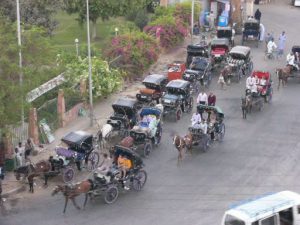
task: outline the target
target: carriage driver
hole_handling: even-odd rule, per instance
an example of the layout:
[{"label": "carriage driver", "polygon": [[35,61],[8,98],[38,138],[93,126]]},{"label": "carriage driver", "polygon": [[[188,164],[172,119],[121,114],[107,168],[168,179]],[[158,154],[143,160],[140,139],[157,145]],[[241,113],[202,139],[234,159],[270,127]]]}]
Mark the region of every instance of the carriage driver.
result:
[{"label": "carriage driver", "polygon": [[256,79],[253,74],[247,78],[246,81],[246,88],[251,90],[253,85],[256,84]]},{"label": "carriage driver", "polygon": [[292,67],[297,69],[298,71],[299,69],[299,68],[297,64],[295,62],[295,57],[293,52],[290,52],[287,56],[286,61],[287,59],[287,65],[293,66]]},{"label": "carriage driver", "polygon": [[201,120],[201,116],[198,111],[197,109],[196,111],[193,115],[191,120],[192,124],[192,127],[194,127],[198,124],[200,124]]}]

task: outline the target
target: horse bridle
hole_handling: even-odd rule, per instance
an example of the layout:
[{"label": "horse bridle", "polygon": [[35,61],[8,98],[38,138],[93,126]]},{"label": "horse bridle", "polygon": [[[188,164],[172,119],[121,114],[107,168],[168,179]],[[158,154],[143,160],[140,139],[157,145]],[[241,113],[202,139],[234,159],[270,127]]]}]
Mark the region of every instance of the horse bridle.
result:
[{"label": "horse bridle", "polygon": [[[176,134],[173,141],[173,145],[174,143],[178,149],[184,146],[184,144],[182,140],[182,138],[181,138],[177,135]],[[176,137],[180,138],[179,139],[179,145],[177,146],[175,142]]]}]

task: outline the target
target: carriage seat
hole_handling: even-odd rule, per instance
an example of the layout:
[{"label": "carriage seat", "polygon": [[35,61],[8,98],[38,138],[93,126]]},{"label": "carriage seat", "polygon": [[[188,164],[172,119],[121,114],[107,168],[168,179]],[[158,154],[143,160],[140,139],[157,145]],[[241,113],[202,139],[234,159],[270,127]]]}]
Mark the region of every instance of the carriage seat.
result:
[{"label": "carriage seat", "polygon": [[203,134],[203,130],[199,127],[192,126],[188,128],[188,131],[193,135],[202,135]]}]

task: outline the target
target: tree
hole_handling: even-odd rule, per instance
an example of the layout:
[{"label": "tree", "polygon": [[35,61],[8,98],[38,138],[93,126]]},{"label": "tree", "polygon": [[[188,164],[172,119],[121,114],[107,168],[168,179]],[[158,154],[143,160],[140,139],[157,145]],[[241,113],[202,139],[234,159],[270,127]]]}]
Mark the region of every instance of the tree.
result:
[{"label": "tree", "polygon": [[[50,35],[57,25],[57,21],[53,20],[53,15],[57,10],[57,9],[61,8],[62,4],[61,0],[20,0],[20,14],[22,23],[27,24],[45,27]],[[12,22],[16,21],[16,0],[0,0],[0,10],[4,16],[7,16]]]},{"label": "tree", "polygon": [[10,21],[0,16],[0,49],[1,47],[0,61],[0,128],[4,128],[7,124],[14,124],[20,121],[22,96],[29,91],[43,83],[55,75],[58,71],[50,69],[52,65],[49,62],[53,56],[50,50],[48,38],[45,31],[35,27],[27,27],[22,33],[22,43],[23,65],[23,89],[20,88],[19,79],[20,70],[18,64],[19,60],[18,51],[19,50],[17,42],[16,31],[16,25],[11,23]]},{"label": "tree", "polygon": [[[100,17],[103,20],[101,21],[108,20],[110,17],[123,16],[133,11],[136,12],[136,10],[140,8],[143,9],[146,7],[150,0],[100,0],[102,1],[96,0],[89,0],[89,8],[90,20],[93,24],[92,35],[92,39],[96,38],[96,27],[97,21]],[[69,14],[78,13],[78,21],[82,24],[86,19],[86,0],[64,0],[64,8]]]}]

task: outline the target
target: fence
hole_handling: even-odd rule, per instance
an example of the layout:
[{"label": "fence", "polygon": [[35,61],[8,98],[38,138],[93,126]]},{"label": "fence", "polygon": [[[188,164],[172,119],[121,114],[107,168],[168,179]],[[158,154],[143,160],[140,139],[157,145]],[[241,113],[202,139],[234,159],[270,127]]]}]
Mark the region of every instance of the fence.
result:
[{"label": "fence", "polygon": [[45,103],[39,108],[38,107],[37,112],[38,124],[41,120],[45,119],[48,125],[50,126],[51,130],[55,130],[59,127],[59,123],[57,109],[57,98],[53,98],[55,99],[50,100]]},{"label": "fence", "polygon": [[24,126],[20,125],[21,126],[8,126],[8,129],[10,134],[12,146],[17,146],[19,142],[23,142],[24,145],[24,141],[28,139],[29,135],[28,134],[28,128],[29,124],[28,123],[24,123]]}]

